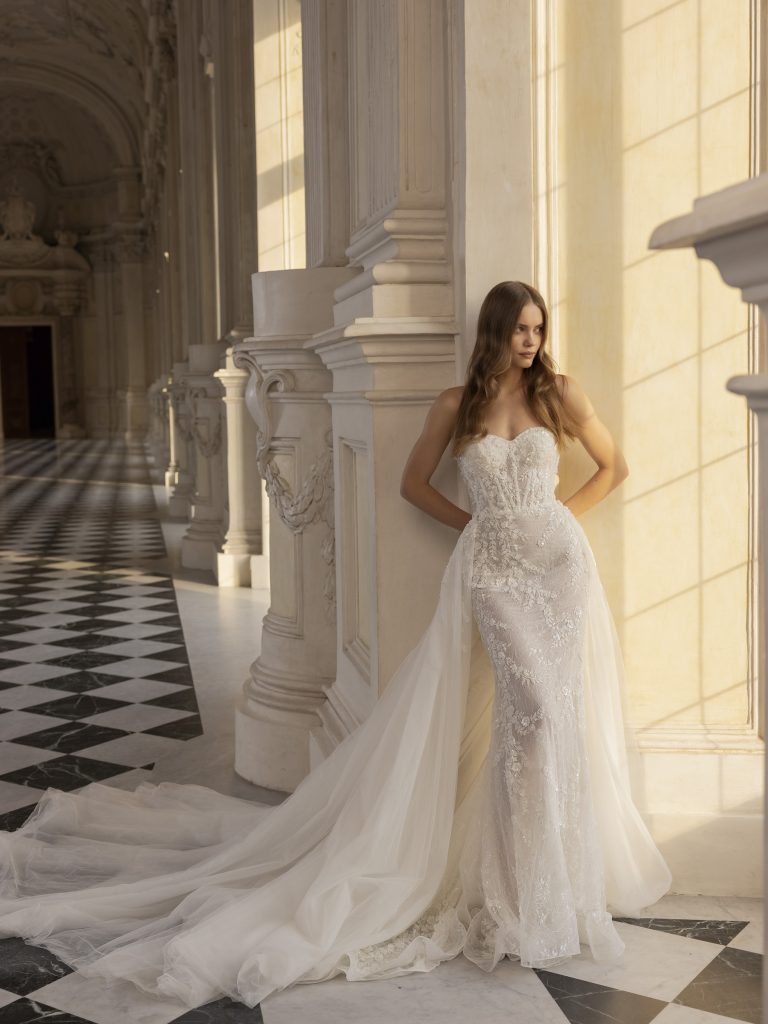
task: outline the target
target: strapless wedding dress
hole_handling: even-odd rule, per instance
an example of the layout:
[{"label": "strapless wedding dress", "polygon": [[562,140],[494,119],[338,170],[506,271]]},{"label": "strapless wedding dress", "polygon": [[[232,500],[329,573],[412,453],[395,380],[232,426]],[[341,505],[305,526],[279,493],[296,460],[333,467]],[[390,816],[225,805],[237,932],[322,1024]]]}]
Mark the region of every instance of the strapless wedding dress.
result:
[{"label": "strapless wedding dress", "polygon": [[469,494],[473,519],[461,533],[444,573],[435,614],[419,642],[402,661],[367,719],[279,805],[265,808],[193,784],[145,783],[129,793],[94,782],[75,794],[47,789],[31,818],[15,833],[0,832],[0,933],[44,946],[86,975],[129,980],[150,993],[176,996],[192,1007],[224,994],[252,1006],[289,984],[318,982],[343,972],[349,980],[380,979],[433,968],[460,953],[488,972],[506,955],[525,967],[550,967],[582,952],[604,962],[620,957],[624,948],[611,914],[637,915],[669,890],[671,874],[633,802],[628,751],[636,752],[625,719],[622,655],[591,547],[576,517],[554,496],[559,456],[553,433],[537,425],[509,440],[489,434],[462,451],[457,462]]}]

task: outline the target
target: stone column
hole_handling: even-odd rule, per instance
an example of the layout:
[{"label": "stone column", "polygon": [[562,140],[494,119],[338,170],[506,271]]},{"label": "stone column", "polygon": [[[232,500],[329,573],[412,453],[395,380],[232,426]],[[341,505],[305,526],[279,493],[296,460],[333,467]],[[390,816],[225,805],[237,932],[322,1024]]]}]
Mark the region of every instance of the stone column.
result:
[{"label": "stone column", "polygon": [[220,366],[224,346],[210,344],[189,346],[189,367],[186,378],[190,431],[194,441],[194,490],[191,501],[190,524],[182,541],[181,562],[184,567],[215,571],[217,552],[223,542],[225,530],[224,515],[224,469],[222,453],[223,407],[221,400],[221,385],[213,375]]},{"label": "stone column", "polygon": [[226,416],[228,504],[228,529],[222,549],[217,555],[216,572],[219,586],[249,586],[251,582],[251,558],[262,554],[261,506],[262,496],[257,464],[256,429],[245,405],[245,394],[249,379],[248,371],[237,366],[237,349],[227,348],[225,367],[214,374],[223,387]]},{"label": "stone column", "polygon": [[147,411],[144,346],[143,262],[145,251],[144,236],[137,232],[121,234],[113,249],[119,265],[122,297],[123,344],[126,362],[126,377],[122,391],[122,400],[124,404],[124,437],[127,442],[143,442],[147,427]]},{"label": "stone column", "polygon": [[114,414],[112,408],[115,386],[113,378],[113,314],[111,306],[111,288],[112,258],[109,246],[102,240],[90,242],[86,238],[84,248],[92,269],[90,291],[92,304],[85,342],[86,373],[84,398],[85,426],[88,436],[92,438],[107,438],[115,432]]},{"label": "stone column", "polygon": [[172,396],[173,378],[171,374],[162,383],[162,391],[165,397],[166,430],[168,439],[168,461],[164,476],[164,484],[168,491],[178,483],[179,466],[177,453],[178,437],[175,421],[176,417]]},{"label": "stone column", "polygon": [[236,362],[252,373],[245,400],[256,424],[256,465],[265,482],[270,504],[271,604],[263,623],[261,653],[253,665],[236,712],[236,771],[248,780],[277,790],[292,790],[310,768],[310,731],[319,726],[318,710],[335,675],[335,586],[336,580],[333,507],[333,457],[331,447],[331,416],[326,397],[332,378],[321,362],[304,344],[315,329],[330,321],[333,289],[349,278],[351,271],[341,268],[266,272],[253,275],[255,336],[238,347]]}]

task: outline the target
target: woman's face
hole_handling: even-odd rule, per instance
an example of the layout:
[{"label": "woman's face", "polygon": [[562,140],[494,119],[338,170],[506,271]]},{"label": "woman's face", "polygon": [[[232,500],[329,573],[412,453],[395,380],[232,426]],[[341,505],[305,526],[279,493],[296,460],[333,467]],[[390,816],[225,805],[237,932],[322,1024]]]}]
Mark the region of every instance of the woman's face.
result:
[{"label": "woman's face", "polygon": [[543,316],[541,310],[533,302],[524,306],[520,314],[517,325],[513,331],[511,342],[513,364],[525,368],[532,364],[535,356],[543,341]]}]

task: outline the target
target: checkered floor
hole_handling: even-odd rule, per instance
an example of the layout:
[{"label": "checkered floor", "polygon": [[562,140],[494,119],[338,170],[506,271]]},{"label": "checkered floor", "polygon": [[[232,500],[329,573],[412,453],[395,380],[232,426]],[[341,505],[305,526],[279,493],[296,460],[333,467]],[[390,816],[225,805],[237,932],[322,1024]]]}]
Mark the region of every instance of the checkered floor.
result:
[{"label": "checkered floor", "polygon": [[[47,785],[72,791],[94,780],[131,788],[154,763],[203,733],[172,580],[164,570],[166,552],[142,451],[104,442],[6,442],[0,452],[0,652],[0,829],[14,829],[24,820]],[[254,1011],[224,998],[189,1012],[137,992],[91,984],[43,949],[12,939],[0,941],[0,1024],[43,1021],[59,1024],[141,1024],[266,1022],[272,1024],[350,1020],[360,1021],[531,1022],[702,1024],[760,1020],[761,928],[758,902],[675,898],[654,908],[655,918],[616,921],[627,948],[620,966],[602,967],[586,955],[550,971],[531,971],[506,961],[488,976],[460,956],[427,975],[411,975],[388,982],[350,984],[341,979],[279,992]]]}]

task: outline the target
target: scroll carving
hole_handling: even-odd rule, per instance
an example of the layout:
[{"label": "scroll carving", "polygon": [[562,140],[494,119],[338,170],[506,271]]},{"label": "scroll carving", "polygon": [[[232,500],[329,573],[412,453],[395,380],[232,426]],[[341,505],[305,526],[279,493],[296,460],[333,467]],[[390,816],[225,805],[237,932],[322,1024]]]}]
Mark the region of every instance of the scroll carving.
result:
[{"label": "scroll carving", "polygon": [[330,621],[335,612],[335,544],[334,511],[333,443],[331,430],[326,433],[326,449],[311,465],[308,472],[295,493],[290,484],[281,474],[272,450],[274,434],[270,404],[270,392],[289,392],[294,390],[295,382],[292,373],[286,370],[274,370],[263,374],[251,353],[235,351],[233,358],[235,366],[249,371],[250,377],[246,393],[246,404],[256,425],[256,457],[258,472],[264,480],[267,494],[282,522],[294,533],[299,533],[317,520],[325,524],[326,532],[321,544],[321,556],[327,567],[323,590],[325,612]]}]

